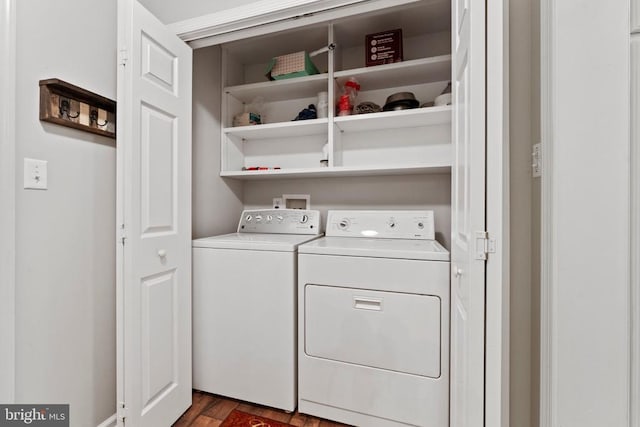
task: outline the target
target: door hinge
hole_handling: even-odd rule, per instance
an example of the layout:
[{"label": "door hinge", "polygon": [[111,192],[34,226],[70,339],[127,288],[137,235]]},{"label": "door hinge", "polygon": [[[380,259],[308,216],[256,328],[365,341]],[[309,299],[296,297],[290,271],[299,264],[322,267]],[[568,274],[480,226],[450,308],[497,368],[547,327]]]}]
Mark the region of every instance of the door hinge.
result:
[{"label": "door hinge", "polygon": [[475,260],[486,260],[489,253],[496,253],[496,242],[495,238],[491,238],[487,231],[477,231],[475,234],[475,253],[476,251]]},{"label": "door hinge", "polygon": [[118,406],[117,415],[118,419],[124,424],[126,419],[128,415],[128,409],[125,404],[125,402],[119,402]]},{"label": "door hinge", "polygon": [[533,145],[532,156],[532,177],[537,178],[542,176],[542,161],[543,161],[542,157],[543,155],[542,150],[541,143],[536,143],[538,144]]},{"label": "door hinge", "polygon": [[124,224],[121,224],[120,229],[120,237],[121,243],[124,247],[126,241],[125,226]]},{"label": "door hinge", "polygon": [[119,51],[119,65],[124,66],[126,66],[126,64],[128,60],[128,53],[127,48],[121,48]]}]

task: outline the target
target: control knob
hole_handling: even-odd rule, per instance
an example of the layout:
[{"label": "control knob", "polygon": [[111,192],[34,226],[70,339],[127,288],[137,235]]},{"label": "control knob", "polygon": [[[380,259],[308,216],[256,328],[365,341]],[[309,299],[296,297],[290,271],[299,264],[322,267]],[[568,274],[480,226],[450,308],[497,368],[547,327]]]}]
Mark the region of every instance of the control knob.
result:
[{"label": "control knob", "polygon": [[278,222],[282,222],[284,218],[282,215],[278,215],[276,218]]},{"label": "control knob", "polygon": [[245,219],[247,222],[251,222],[253,218],[252,215],[248,214],[249,215],[246,215]]},{"label": "control knob", "polygon": [[256,215],[255,219],[256,219],[257,222],[260,222],[262,220],[262,216],[260,215]]},{"label": "control knob", "polygon": [[346,230],[348,229],[350,224],[348,220],[346,219],[342,219],[338,224],[338,228],[341,230]]},{"label": "control knob", "polygon": [[300,223],[304,224],[305,223],[307,222],[309,218],[308,215],[304,214],[303,214],[300,219]]}]

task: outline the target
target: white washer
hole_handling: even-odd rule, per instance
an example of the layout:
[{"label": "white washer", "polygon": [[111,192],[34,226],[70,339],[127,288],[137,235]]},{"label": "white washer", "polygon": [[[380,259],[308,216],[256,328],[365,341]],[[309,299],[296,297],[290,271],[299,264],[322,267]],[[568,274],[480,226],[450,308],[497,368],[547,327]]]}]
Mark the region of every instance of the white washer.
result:
[{"label": "white washer", "polygon": [[237,233],[193,240],[193,388],[289,411],[296,408],[296,318],[297,246],[319,237],[319,212],[307,210],[280,210],[243,211]]},{"label": "white washer", "polygon": [[298,252],[299,406],[300,412],[359,426],[416,426],[447,427],[449,417],[449,312],[450,290],[449,253],[434,238],[433,211],[329,211],[325,237],[300,246]]}]

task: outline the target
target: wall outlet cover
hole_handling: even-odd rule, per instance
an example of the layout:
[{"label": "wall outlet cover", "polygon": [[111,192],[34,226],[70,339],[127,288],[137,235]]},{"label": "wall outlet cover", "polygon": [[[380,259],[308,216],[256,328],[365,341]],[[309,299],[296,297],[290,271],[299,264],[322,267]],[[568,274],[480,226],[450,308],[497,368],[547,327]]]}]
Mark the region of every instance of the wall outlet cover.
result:
[{"label": "wall outlet cover", "polygon": [[281,198],[273,198],[273,203],[272,205],[273,209],[281,209],[283,206],[283,199]]},{"label": "wall outlet cover", "polygon": [[287,209],[311,209],[310,200],[310,195],[302,194],[283,194],[283,207]]}]

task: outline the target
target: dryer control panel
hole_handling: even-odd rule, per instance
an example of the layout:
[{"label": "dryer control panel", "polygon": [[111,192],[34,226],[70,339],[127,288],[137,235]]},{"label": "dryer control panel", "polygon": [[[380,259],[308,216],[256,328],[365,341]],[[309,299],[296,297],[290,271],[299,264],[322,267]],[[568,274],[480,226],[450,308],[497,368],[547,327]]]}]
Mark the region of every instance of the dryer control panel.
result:
[{"label": "dryer control panel", "polygon": [[435,236],[433,211],[364,211],[335,210],[328,212],[326,236],[399,239],[435,240]]},{"label": "dryer control panel", "polygon": [[262,210],[244,210],[239,221],[237,232],[242,233],[257,233],[280,234],[306,234],[313,235],[320,234],[320,213],[316,210],[286,209],[266,209]]}]

